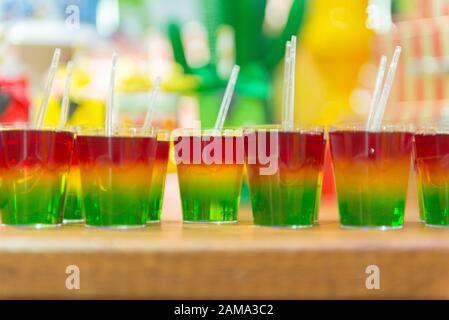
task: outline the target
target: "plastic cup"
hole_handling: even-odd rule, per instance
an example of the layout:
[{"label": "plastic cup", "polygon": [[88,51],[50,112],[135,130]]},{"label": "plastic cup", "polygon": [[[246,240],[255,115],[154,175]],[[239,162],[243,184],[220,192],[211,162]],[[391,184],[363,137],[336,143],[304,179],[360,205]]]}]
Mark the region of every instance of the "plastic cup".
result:
[{"label": "plastic cup", "polygon": [[79,165],[77,150],[75,144],[73,151],[72,160],[69,171],[67,181],[67,186],[66,197],[63,212],[63,220],[64,224],[77,223],[83,223],[85,220],[84,214],[82,206],[81,187],[81,181]]},{"label": "plastic cup", "polygon": [[50,129],[35,129],[27,125],[17,125],[0,128],[0,168],[2,180],[1,195],[2,224],[6,225],[41,228],[58,226],[62,224],[64,202],[66,191],[66,181],[71,161],[74,137],[73,133],[66,131],[57,131]]},{"label": "plastic cup", "polygon": [[242,182],[244,162],[244,148],[242,130],[205,130],[201,131],[189,130],[178,130],[174,135],[174,148],[181,198],[184,223],[233,223],[237,222]]},{"label": "plastic cup", "polygon": [[414,153],[414,161],[416,165],[418,177],[418,191],[421,195],[421,208],[423,217],[426,225],[433,227],[449,227],[449,128],[439,127],[428,127],[420,130],[415,134]]},{"label": "plastic cup", "polygon": [[170,146],[170,132],[161,130],[157,132],[157,145],[156,154],[151,182],[150,197],[149,203],[150,203],[149,211],[147,221],[147,223],[155,223],[160,222],[161,217],[165,183],[166,177]]},{"label": "plastic cup", "polygon": [[[323,128],[312,128],[310,129],[298,129],[290,131],[282,131],[275,129],[251,129],[245,130],[245,158],[250,190],[253,215],[255,225],[281,227],[301,228],[313,226],[317,221],[322,185],[322,177],[326,141],[324,137]],[[276,165],[275,170],[262,170],[270,167],[270,162],[272,166]],[[270,160],[264,156],[269,154],[274,158]]]},{"label": "plastic cup", "polygon": [[122,229],[144,227],[148,216],[151,180],[157,145],[157,140],[151,129],[143,133],[141,128],[132,128],[114,129],[113,136],[104,136],[104,129],[88,129],[82,128],[78,130],[76,141],[80,168],[83,204],[86,218],[86,226]]},{"label": "plastic cup", "polygon": [[369,228],[392,229],[403,227],[404,213],[410,168],[413,136],[413,128],[409,126],[384,126],[379,132],[367,132],[363,126],[347,126],[331,128],[329,135],[340,218],[342,227],[351,228]]},{"label": "plastic cup", "polygon": [[422,177],[418,172],[418,168],[416,160],[416,151],[415,144],[414,142],[414,147],[412,151],[413,167],[413,171],[415,175],[417,190],[418,205],[419,215],[420,222],[425,223],[425,213],[423,201],[422,182],[420,181]]}]

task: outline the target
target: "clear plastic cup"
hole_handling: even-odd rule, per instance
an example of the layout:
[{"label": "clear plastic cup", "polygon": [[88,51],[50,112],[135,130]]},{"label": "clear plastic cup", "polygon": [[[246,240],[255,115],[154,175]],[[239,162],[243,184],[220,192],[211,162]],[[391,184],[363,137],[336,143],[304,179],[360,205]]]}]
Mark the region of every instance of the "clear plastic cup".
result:
[{"label": "clear plastic cup", "polygon": [[[269,226],[299,228],[310,227],[317,223],[322,184],[322,175],[326,142],[322,127],[285,131],[274,127],[267,129],[262,128],[245,130],[245,155],[250,191],[254,224],[261,226]],[[268,170],[272,165],[273,169]]]},{"label": "clear plastic cup", "polygon": [[420,181],[422,177],[423,176],[418,173],[418,168],[416,160],[416,149],[415,144],[414,142],[414,147],[412,151],[413,166],[413,170],[416,181],[418,203],[418,205],[419,216],[420,222],[425,223],[425,214],[423,197],[422,186],[422,182]]},{"label": "clear plastic cup", "polygon": [[37,129],[25,124],[19,124],[11,126],[5,126],[0,129],[0,155],[1,199],[2,223],[5,225],[41,228],[58,226],[62,224],[64,199],[66,194],[66,183],[71,161],[74,138],[73,133],[68,131],[57,131],[51,128]]},{"label": "clear plastic cup", "polygon": [[242,184],[244,161],[244,148],[242,130],[204,130],[200,131],[189,129],[174,131],[174,148],[183,213],[184,223],[233,223],[237,222]]},{"label": "clear plastic cup", "polygon": [[85,219],[82,205],[81,188],[81,179],[79,166],[78,155],[75,145],[73,152],[70,168],[67,179],[67,188],[63,211],[63,220],[64,224],[71,224],[84,223]]},{"label": "clear plastic cup", "polygon": [[78,128],[76,142],[80,168],[83,203],[86,219],[86,226],[122,229],[144,227],[148,216],[151,182],[157,146],[156,137],[152,130],[143,130],[139,128],[115,128],[112,136],[106,136],[103,129]]},{"label": "clear plastic cup", "polygon": [[404,213],[410,168],[413,137],[413,127],[408,125],[388,126],[383,126],[382,130],[375,132],[366,132],[364,125],[344,125],[331,128],[329,136],[341,224],[345,228],[369,228],[392,229],[403,227]]},{"label": "clear plastic cup", "polygon": [[449,227],[449,127],[441,126],[429,126],[421,129],[415,134],[414,141],[414,161],[416,165],[418,187],[421,203],[420,207],[425,224],[432,227]]},{"label": "clear plastic cup", "polygon": [[169,159],[170,141],[170,131],[164,130],[157,130],[157,147],[155,161],[154,163],[150,193],[150,198],[149,203],[150,203],[147,223],[155,223],[160,222],[162,211],[162,207],[164,194],[168,160]]}]

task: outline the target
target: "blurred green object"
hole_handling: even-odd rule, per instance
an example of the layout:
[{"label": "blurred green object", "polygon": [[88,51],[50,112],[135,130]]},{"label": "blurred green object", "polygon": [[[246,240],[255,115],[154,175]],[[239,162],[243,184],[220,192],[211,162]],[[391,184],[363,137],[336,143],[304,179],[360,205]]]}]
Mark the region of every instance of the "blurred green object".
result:
[{"label": "blurred green object", "polygon": [[393,0],[391,5],[392,9],[392,14],[408,14],[413,13],[414,8],[416,11],[416,3],[415,1],[405,0]]},{"label": "blurred green object", "polygon": [[308,0],[293,0],[289,15],[284,27],[277,36],[267,36],[263,29],[267,0],[199,0],[203,6],[202,22],[208,33],[208,39],[211,57],[209,63],[201,67],[193,67],[188,64],[185,54],[181,34],[181,26],[175,22],[169,23],[168,32],[173,50],[174,58],[184,69],[185,73],[198,76],[201,80],[197,92],[200,104],[200,117],[203,127],[210,127],[214,124],[227,80],[220,77],[217,68],[216,38],[219,28],[224,25],[231,26],[234,31],[235,55],[235,63],[241,66],[241,70],[231,108],[225,125],[229,127],[250,124],[269,123],[272,119],[272,108],[268,108],[272,98],[272,77],[278,63],[284,57],[285,43],[291,36],[298,33],[305,17]]}]

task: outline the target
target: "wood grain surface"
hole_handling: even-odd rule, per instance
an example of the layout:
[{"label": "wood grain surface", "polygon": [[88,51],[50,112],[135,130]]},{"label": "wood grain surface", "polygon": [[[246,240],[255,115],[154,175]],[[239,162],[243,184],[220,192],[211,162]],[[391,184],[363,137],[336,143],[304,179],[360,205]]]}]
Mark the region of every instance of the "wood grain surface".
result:
[{"label": "wood grain surface", "polygon": [[[431,229],[410,221],[402,230],[386,231],[342,230],[337,222],[323,222],[317,227],[299,230],[256,227],[245,221],[235,225],[186,225],[176,222],[165,222],[144,229],[123,231],[85,228],[81,226],[68,226],[53,230],[37,230],[6,228],[0,228],[0,298],[61,298],[65,299],[94,298],[265,298],[313,299],[327,298],[449,298],[449,229]],[[68,290],[65,285],[67,265],[77,265],[80,269],[81,290]],[[380,290],[369,290],[365,288],[366,267],[373,264],[380,267]]]}]

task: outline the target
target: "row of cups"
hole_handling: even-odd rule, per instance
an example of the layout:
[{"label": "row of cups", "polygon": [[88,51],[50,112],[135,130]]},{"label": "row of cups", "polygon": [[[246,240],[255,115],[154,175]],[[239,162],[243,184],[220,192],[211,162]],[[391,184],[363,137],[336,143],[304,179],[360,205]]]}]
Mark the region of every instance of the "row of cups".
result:
[{"label": "row of cups", "polygon": [[[276,126],[244,129],[155,131],[138,128],[116,128],[112,135],[106,135],[104,129],[77,127],[72,130],[36,129],[24,124],[0,128],[0,206],[3,225],[41,227],[58,226],[65,222],[80,222],[92,227],[125,228],[140,227],[160,221],[165,179],[171,141],[173,144],[173,158],[177,168],[184,223],[233,223],[237,221],[242,184],[245,168],[249,184],[254,221],[255,225],[301,228],[317,225],[327,139],[330,145],[341,225],[350,228],[401,228],[403,224],[405,203],[411,164],[417,173],[421,218],[429,226],[449,226],[449,132],[432,128],[416,131],[409,125],[385,126],[380,131],[370,132],[360,125],[345,125],[333,127],[326,133],[322,127],[286,130]],[[80,188],[72,183],[81,180]]]}]

